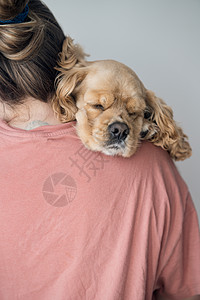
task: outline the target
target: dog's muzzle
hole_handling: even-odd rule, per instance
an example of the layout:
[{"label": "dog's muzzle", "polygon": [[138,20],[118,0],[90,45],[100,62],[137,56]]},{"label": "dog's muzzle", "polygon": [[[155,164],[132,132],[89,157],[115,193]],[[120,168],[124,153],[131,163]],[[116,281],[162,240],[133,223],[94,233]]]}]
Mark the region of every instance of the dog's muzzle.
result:
[{"label": "dog's muzzle", "polygon": [[118,122],[114,122],[108,126],[109,138],[110,143],[119,143],[125,141],[129,133],[129,128],[126,123]]}]

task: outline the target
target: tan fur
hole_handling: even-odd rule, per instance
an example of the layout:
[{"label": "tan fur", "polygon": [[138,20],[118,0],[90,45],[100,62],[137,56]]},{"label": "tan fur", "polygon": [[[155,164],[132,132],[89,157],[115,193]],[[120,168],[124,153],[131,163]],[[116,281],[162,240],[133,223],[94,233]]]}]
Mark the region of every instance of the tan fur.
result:
[{"label": "tan fur", "polygon": [[[128,67],[118,62],[111,60],[88,62],[85,59],[85,55],[80,46],[74,45],[71,38],[66,38],[60,58],[59,67],[60,74],[57,80],[57,97],[53,103],[53,108],[62,122],[67,122],[77,119],[77,132],[84,145],[90,149],[96,151],[100,151],[109,155],[120,155],[128,157],[135,153],[141,138],[141,132],[147,133],[143,139],[148,140],[168,151],[173,159],[178,160],[183,160],[191,155],[191,149],[186,136],[173,119],[173,113],[171,108],[161,99],[155,96],[154,93],[146,89],[135,73]],[[128,125],[129,133],[125,140],[118,143],[112,142],[109,130],[109,126],[117,122]],[[146,118],[145,115],[146,112],[150,114]]]}]

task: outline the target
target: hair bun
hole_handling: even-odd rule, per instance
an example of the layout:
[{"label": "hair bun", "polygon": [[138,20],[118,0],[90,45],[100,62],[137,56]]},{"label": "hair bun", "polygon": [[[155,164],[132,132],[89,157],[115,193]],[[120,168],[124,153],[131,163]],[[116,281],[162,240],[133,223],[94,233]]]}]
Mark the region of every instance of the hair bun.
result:
[{"label": "hair bun", "polygon": [[9,20],[14,18],[23,11],[26,5],[29,1],[30,0],[0,0],[0,19],[3,20]]},{"label": "hair bun", "polygon": [[[5,24],[2,26],[0,25],[1,28],[0,33],[0,54],[11,60],[18,61],[28,59],[36,55],[38,50],[43,42],[44,36],[44,27],[43,23],[40,18],[39,14],[32,11],[32,5],[36,5],[36,10],[38,4],[40,2],[36,0],[32,1],[24,0],[0,0],[0,19],[2,12],[2,6],[5,12],[7,11],[7,20],[9,20],[8,16],[12,19],[21,13],[24,9],[27,3],[29,2],[29,12],[28,14],[29,18],[28,22],[24,22],[16,24]],[[4,12],[4,20],[6,20],[5,15]],[[13,6],[11,5],[13,2]]]}]

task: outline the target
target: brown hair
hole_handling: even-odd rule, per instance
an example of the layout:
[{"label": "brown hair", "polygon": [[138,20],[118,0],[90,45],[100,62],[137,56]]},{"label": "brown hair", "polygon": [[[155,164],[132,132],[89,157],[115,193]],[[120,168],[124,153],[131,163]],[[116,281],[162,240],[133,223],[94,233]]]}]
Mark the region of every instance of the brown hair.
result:
[{"label": "brown hair", "polygon": [[30,96],[44,102],[48,102],[52,98],[55,93],[55,88],[54,83],[57,72],[54,68],[56,65],[57,57],[62,48],[62,44],[65,37],[63,32],[50,10],[39,0],[0,0],[0,20],[8,20],[12,19],[24,10],[27,3],[29,7],[29,12],[27,17],[23,23],[15,24],[6,24],[0,25],[0,100],[10,105],[21,103],[26,96]]}]

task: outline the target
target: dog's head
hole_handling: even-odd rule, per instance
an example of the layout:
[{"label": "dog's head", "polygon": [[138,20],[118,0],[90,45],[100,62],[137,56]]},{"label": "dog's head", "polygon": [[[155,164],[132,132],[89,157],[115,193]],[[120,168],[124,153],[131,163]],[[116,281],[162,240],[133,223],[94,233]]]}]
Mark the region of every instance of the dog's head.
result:
[{"label": "dog's head", "polygon": [[172,111],[163,101],[155,96],[152,92],[147,90],[134,72],[124,64],[111,60],[88,62],[84,59],[84,54],[79,46],[73,44],[71,39],[67,38],[63,46],[63,50],[60,57],[60,68],[58,68],[61,72],[58,78],[57,97],[53,104],[54,109],[57,113],[61,121],[66,122],[77,119],[77,132],[84,145],[92,150],[99,151],[109,155],[121,155],[125,157],[129,157],[137,151],[139,140],[144,139],[151,140],[157,145],[161,146],[168,151],[174,159],[180,160],[184,159],[190,155],[191,150],[184,134],[174,121]]}]

